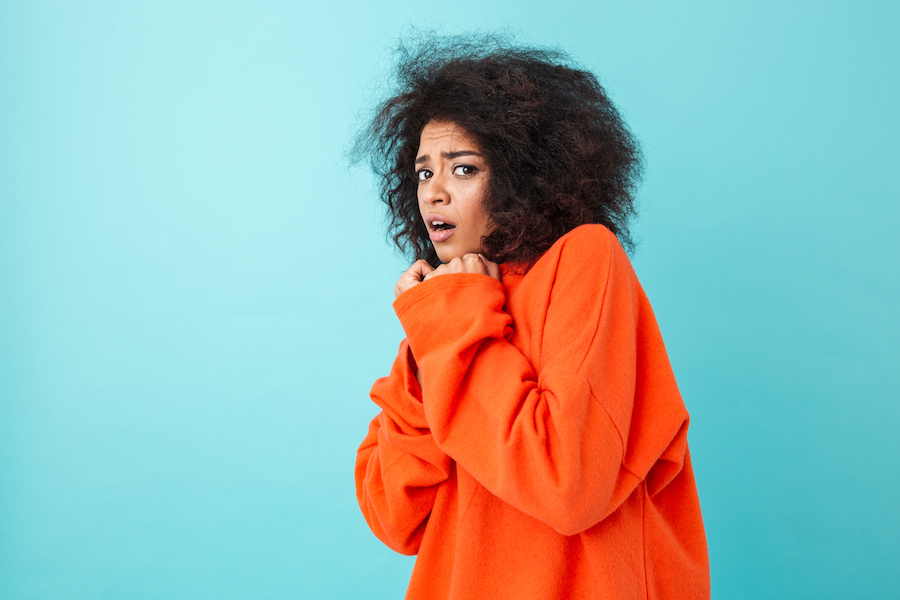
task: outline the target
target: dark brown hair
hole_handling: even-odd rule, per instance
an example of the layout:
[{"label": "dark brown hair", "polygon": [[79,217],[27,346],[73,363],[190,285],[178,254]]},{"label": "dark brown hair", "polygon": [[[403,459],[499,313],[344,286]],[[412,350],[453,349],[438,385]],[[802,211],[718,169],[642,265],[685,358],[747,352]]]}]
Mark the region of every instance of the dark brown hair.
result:
[{"label": "dark brown hair", "polygon": [[358,135],[351,159],[367,159],[380,180],[380,197],[388,207],[389,233],[398,247],[412,258],[424,258],[435,265],[439,262],[419,213],[414,162],[422,129],[430,120],[449,121],[462,128],[477,142],[491,170],[485,207],[490,217],[491,232],[484,238],[485,255],[497,262],[532,263],[560,237],[583,223],[601,223],[612,231],[628,251],[634,248],[628,225],[635,213],[634,193],[641,177],[642,163],[639,146],[593,73],[571,66],[571,60],[561,51],[514,45],[501,34],[439,37],[431,33],[405,37],[395,49],[394,88]]}]

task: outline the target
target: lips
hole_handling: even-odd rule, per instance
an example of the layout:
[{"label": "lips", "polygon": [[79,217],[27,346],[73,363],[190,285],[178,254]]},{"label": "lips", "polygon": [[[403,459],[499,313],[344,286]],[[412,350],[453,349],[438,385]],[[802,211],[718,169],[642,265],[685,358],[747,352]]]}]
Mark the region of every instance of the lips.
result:
[{"label": "lips", "polygon": [[430,239],[433,243],[446,241],[452,235],[456,228],[456,225],[442,216],[434,214],[429,214],[424,219],[428,230]]}]

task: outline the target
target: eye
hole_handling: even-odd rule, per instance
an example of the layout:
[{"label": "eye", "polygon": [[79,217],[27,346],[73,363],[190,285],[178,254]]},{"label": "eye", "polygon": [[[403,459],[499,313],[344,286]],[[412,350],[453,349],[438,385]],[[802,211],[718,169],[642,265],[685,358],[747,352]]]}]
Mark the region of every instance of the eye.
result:
[{"label": "eye", "polygon": [[423,168],[416,172],[416,176],[419,181],[423,181],[429,179],[433,173],[429,170]]},{"label": "eye", "polygon": [[466,175],[470,175],[476,172],[477,168],[471,165],[457,165],[453,171],[455,175],[465,176]]}]

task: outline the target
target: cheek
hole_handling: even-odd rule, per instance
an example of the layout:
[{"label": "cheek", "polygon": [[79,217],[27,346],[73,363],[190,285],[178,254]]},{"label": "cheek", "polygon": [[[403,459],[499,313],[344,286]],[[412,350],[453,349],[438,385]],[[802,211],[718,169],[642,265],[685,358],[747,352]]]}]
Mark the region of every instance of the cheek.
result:
[{"label": "cheek", "polygon": [[485,199],[484,194],[479,194],[477,201],[473,203],[473,215],[478,223],[486,224],[489,220],[489,213],[485,204]]},{"label": "cheek", "polygon": [[419,215],[422,216],[425,214],[425,203],[423,202],[421,197],[417,191],[417,207]]}]

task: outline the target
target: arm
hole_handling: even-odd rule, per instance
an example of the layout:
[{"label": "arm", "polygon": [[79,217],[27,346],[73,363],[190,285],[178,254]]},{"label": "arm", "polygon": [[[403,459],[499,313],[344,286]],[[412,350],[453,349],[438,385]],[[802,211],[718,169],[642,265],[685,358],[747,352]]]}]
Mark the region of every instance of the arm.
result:
[{"label": "arm", "polygon": [[372,400],[383,409],[371,422],[368,434],[358,450],[355,474],[358,500],[365,519],[376,536],[395,551],[405,554],[415,554],[418,550],[439,484],[449,476],[451,460],[436,445],[426,422],[419,387],[415,375],[415,366],[404,340],[390,375],[375,382],[371,392]]},{"label": "arm", "polygon": [[655,322],[625,254],[609,234],[598,242],[595,228],[591,236],[569,234],[534,267],[545,270],[553,283],[538,304],[547,307],[542,322],[517,325],[533,328],[541,346],[528,359],[510,342],[513,323],[504,306],[506,299],[503,285],[487,276],[467,274],[436,277],[419,285],[397,299],[395,306],[422,374],[425,413],[437,445],[495,495],[567,536],[582,532],[612,513],[629,495],[673,442],[686,418]]}]

